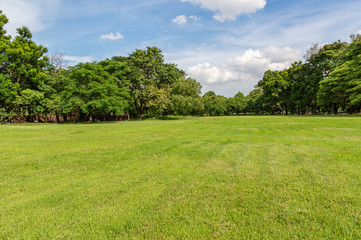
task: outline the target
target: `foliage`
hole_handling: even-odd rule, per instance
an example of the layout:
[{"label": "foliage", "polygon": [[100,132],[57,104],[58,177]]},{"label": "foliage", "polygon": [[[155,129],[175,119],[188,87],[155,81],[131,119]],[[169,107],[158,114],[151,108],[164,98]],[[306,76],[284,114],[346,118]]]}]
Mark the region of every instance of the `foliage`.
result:
[{"label": "foliage", "polygon": [[[133,101],[138,117],[141,118],[147,111],[150,105],[154,107],[154,92],[155,88],[162,89],[166,89],[176,81],[180,77],[186,75],[183,71],[178,69],[174,64],[164,64],[164,57],[161,50],[156,47],[147,47],[146,51],[137,49],[124,60],[128,63],[130,68],[129,81],[130,79],[129,87]],[[159,109],[159,112],[163,112],[164,110]],[[148,102],[152,100],[152,104]],[[161,106],[164,107],[167,103]],[[123,60],[125,59],[119,58]]]},{"label": "foliage", "polygon": [[200,97],[202,85],[194,79],[190,78],[180,77],[174,82],[172,86],[171,97],[171,108],[174,114],[179,115],[197,115],[204,110],[204,106]]},{"label": "foliage", "polygon": [[332,71],[327,78],[320,82],[320,90],[318,94],[318,103],[326,108],[332,106],[335,114],[339,108],[347,109],[351,112],[357,110],[361,111],[361,40],[361,36],[357,35],[343,52],[336,57],[334,67]]},{"label": "foliage", "polygon": [[222,116],[227,114],[227,105],[226,98],[223,96],[216,95],[213,91],[208,91],[210,92],[205,93],[203,97],[202,96],[202,101],[204,105],[204,108],[205,114],[212,116]]},{"label": "foliage", "polygon": [[8,18],[0,11],[0,122],[23,121],[46,122],[50,119],[54,121],[111,121],[134,117],[141,118],[145,116],[159,117],[167,115],[206,115],[215,116],[245,114],[312,114],[345,112],[352,113],[361,112],[361,35],[351,35],[351,43],[339,41],[321,46],[315,43],[305,54],[306,62],[294,62],[288,69],[274,70],[267,70],[254,89],[246,96],[239,92],[233,97],[225,97],[209,91],[201,97],[201,84],[194,79],[187,77],[185,72],[173,64],[165,62],[162,50],[156,47],[148,47],[143,50],[137,49],[128,56],[117,56],[99,62],[83,63],[67,68],[61,53],[46,56],[47,48],[36,44],[32,39],[32,34],[28,28],[24,27],[17,29],[17,35],[13,38],[6,34],[4,26],[8,23]]},{"label": "foliage", "polygon": [[105,115],[112,116],[116,116],[123,113],[127,106],[127,102],[125,99],[129,96],[126,88],[119,88],[118,79],[105,71],[101,64],[91,63],[81,63],[69,69],[70,73],[66,81],[64,89],[62,93],[62,108],[65,113],[72,113],[74,116],[74,121],[80,121],[88,119],[90,121],[97,119],[102,119]]}]

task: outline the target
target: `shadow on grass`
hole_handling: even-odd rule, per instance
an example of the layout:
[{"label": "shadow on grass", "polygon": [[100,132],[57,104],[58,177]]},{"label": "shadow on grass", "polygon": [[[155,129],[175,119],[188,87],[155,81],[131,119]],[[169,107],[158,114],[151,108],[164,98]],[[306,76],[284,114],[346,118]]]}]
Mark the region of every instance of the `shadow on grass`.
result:
[{"label": "shadow on grass", "polygon": [[184,117],[178,116],[160,116],[162,117],[158,117],[157,120],[180,120],[184,119]]},{"label": "shadow on grass", "polygon": [[90,122],[64,122],[54,123],[52,122],[47,124],[52,124],[71,125],[83,125],[100,124],[115,124],[121,122],[135,122],[139,121],[156,120],[181,120],[187,118],[183,116],[163,116],[155,118],[153,117],[148,117],[146,116],[141,119],[137,119],[114,121],[108,121]]},{"label": "shadow on grass", "polygon": [[55,123],[57,122],[52,123],[48,123],[48,124],[52,124],[69,125],[93,125],[98,124],[96,125],[100,124],[104,125],[105,124],[115,124],[119,122],[124,122],[122,121],[101,121],[99,122],[63,122]]}]

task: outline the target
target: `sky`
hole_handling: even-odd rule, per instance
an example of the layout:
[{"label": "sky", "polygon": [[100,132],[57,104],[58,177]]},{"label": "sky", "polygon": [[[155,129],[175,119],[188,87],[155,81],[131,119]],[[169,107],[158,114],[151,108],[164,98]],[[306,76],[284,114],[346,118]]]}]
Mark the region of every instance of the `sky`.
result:
[{"label": "sky", "polygon": [[0,0],[0,7],[10,20],[6,28],[9,34],[16,36],[16,28],[23,26],[29,27],[33,34],[33,39],[36,43],[46,46],[51,54],[62,53],[69,66],[80,62],[99,61],[116,56],[127,56],[136,49],[144,49],[148,46],[156,46],[162,49],[166,62],[177,64],[179,68],[185,70],[188,76],[194,78],[203,85],[202,93],[211,90],[228,97],[233,96],[239,91],[247,95],[262,77],[266,70],[281,70],[289,67],[292,62],[303,60],[304,53],[315,43],[321,44],[330,43],[338,40],[349,41],[349,34],[361,33],[361,0],[206,0],[44,0]]}]

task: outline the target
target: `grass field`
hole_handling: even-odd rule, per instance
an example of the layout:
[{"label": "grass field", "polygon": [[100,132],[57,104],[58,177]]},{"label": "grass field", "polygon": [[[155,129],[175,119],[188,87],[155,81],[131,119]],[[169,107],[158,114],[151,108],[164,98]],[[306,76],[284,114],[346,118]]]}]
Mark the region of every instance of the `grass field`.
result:
[{"label": "grass field", "polygon": [[48,124],[0,125],[0,239],[108,239],[289,239],[361,239],[361,117],[244,117],[184,118],[172,120],[153,120],[95,124]]}]

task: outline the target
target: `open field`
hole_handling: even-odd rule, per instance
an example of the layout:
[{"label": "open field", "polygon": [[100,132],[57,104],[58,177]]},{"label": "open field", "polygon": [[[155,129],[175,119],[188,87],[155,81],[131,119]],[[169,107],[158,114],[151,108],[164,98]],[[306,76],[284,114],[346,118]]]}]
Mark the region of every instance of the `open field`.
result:
[{"label": "open field", "polygon": [[21,239],[103,239],[108,238],[131,239],[246,239],[301,239],[361,239],[361,117],[272,117],[244,117],[182,118],[174,120],[154,120],[96,124],[50,124],[0,125],[0,238]]}]

